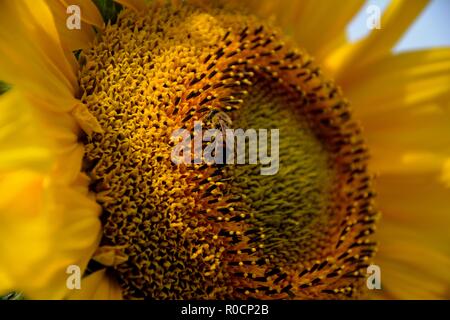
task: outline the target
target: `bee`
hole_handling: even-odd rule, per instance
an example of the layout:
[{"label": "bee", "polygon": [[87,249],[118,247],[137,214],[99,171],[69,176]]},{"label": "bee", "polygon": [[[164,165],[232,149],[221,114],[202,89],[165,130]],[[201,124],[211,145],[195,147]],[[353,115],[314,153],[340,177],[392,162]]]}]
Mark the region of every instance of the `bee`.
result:
[{"label": "bee", "polygon": [[230,116],[224,112],[223,111],[213,110],[208,114],[207,118],[212,128],[218,129],[221,130],[223,135],[225,136],[226,132],[226,128],[227,129],[231,128],[232,122],[232,120]]}]

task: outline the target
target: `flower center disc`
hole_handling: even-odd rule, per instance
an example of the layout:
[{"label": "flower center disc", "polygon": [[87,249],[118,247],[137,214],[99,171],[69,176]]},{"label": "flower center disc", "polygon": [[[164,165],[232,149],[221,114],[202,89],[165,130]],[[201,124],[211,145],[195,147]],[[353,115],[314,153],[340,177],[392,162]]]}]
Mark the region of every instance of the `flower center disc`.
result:
[{"label": "flower center disc", "polygon": [[[109,267],[121,284],[125,298],[193,299],[252,298],[336,298],[357,296],[363,288],[365,270],[376,246],[368,237],[374,230],[375,213],[366,162],[367,156],[358,126],[353,121],[347,104],[334,84],[325,79],[305,51],[289,49],[273,29],[253,17],[219,8],[201,9],[186,4],[177,9],[169,5],[141,15],[125,10],[119,16],[116,24],[109,25],[91,49],[83,52],[80,60],[83,65],[79,80],[84,93],[82,99],[103,129],[103,134],[93,134],[85,139],[86,152],[84,169],[93,181],[91,186],[104,210],[102,218],[104,222],[102,246],[120,249],[126,260]],[[203,121],[209,129],[216,126],[210,115],[224,112],[232,121],[233,128],[280,129],[279,168],[278,174],[266,176],[259,174],[260,165],[173,164],[170,157],[173,148],[172,133],[179,128],[193,129],[194,121]]]}]

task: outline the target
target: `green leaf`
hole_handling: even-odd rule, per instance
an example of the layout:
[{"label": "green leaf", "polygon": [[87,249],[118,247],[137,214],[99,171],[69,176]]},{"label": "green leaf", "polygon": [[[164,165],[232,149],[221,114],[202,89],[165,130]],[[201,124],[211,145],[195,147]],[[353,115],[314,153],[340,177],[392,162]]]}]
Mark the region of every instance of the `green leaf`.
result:
[{"label": "green leaf", "polygon": [[4,94],[6,92],[11,89],[11,86],[8,84],[2,81],[0,81],[0,95]]},{"label": "green leaf", "polygon": [[112,0],[94,0],[94,2],[98,8],[105,22],[111,21],[111,23],[115,23],[116,22],[118,13],[122,10],[122,6]]},{"label": "green leaf", "polygon": [[22,293],[16,292],[11,292],[4,296],[0,296],[0,300],[24,300],[24,295],[23,297]]}]

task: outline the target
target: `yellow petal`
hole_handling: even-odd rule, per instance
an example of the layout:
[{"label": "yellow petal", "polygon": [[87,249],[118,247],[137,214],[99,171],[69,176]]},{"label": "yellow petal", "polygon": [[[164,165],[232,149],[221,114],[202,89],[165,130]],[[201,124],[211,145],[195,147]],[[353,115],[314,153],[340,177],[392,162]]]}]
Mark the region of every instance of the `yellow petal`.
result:
[{"label": "yellow petal", "polygon": [[77,122],[86,134],[91,135],[95,132],[97,133],[101,133],[104,131],[103,130],[95,117],[92,115],[84,104],[80,103],[80,104],[76,105],[74,109],[72,110],[72,114],[77,121]]},{"label": "yellow petal", "polygon": [[141,12],[146,11],[148,7],[144,0],[114,0],[114,1],[123,5],[137,12]]},{"label": "yellow petal", "polygon": [[[328,1],[321,3],[316,0],[311,0],[307,1],[299,1],[301,8],[292,8],[298,11],[294,14],[286,9],[278,18],[291,26],[293,36],[299,45],[305,48],[315,56],[319,60],[336,45],[335,41],[343,38],[346,33],[346,28],[352,18],[361,8],[365,1],[361,0],[354,0],[343,3]],[[276,3],[283,7],[283,0]],[[292,1],[284,1],[287,3]]]},{"label": "yellow petal", "polygon": [[28,100],[23,98],[18,90],[13,89],[0,97],[0,139],[0,229],[0,291],[15,290],[23,291],[28,298],[62,298],[65,294],[66,269],[69,265],[76,264],[83,270],[97,247],[100,235],[99,206],[88,192],[86,175],[80,174],[82,157],[84,153],[83,146],[77,143],[77,137],[74,131],[74,119],[67,114],[50,112],[30,104]]},{"label": "yellow petal", "polygon": [[63,4],[66,9],[70,5],[76,5],[80,7],[81,15],[81,20],[88,24],[95,26],[101,29],[104,27],[104,22],[102,17],[98,9],[92,0],[71,0],[69,1],[65,0],[59,0],[59,2]]},{"label": "yellow petal", "polygon": [[443,101],[448,105],[450,94],[450,48],[443,48],[439,49],[432,49],[386,56],[366,66],[353,68],[345,80],[341,82],[345,93],[361,116],[387,111],[391,111],[395,108],[410,108],[414,106]]},{"label": "yellow petal", "polygon": [[78,143],[78,130],[76,121],[68,114],[56,113],[42,109],[26,100],[19,90],[13,89],[0,97],[0,171],[29,169],[44,173],[52,172],[56,181],[70,183],[75,180],[81,169],[81,163],[84,152],[83,146]]},{"label": "yellow petal", "polygon": [[[229,5],[238,9],[244,6],[248,12],[259,16],[266,19],[275,20],[279,26],[283,27],[286,32],[291,34],[299,25],[299,19],[302,14],[311,1],[269,1],[249,0],[244,2],[237,0],[220,0],[218,1],[225,5]],[[295,20],[295,24],[291,23]]]},{"label": "yellow petal", "polygon": [[399,299],[449,299],[450,281],[450,276],[448,272],[450,268],[450,256],[435,248],[433,244],[427,243],[427,235],[417,235],[417,230],[409,229],[404,225],[381,223],[378,229],[379,234],[378,237],[380,244],[376,259],[376,263],[380,266],[381,270],[382,293],[388,298]]},{"label": "yellow petal", "polygon": [[[80,29],[70,29],[66,27],[67,21],[69,15],[67,12],[67,5],[60,1],[48,1],[47,4],[51,10],[63,45],[72,56],[72,51],[89,48],[95,37],[95,32],[90,23],[86,22],[84,18],[87,16],[89,11],[80,6],[81,14],[81,20]],[[97,22],[92,24],[98,25]],[[71,3],[71,5],[76,3]]]},{"label": "yellow petal", "polygon": [[37,298],[56,299],[65,296],[67,275],[66,270],[69,265],[78,265],[83,271],[98,244],[100,232],[99,214],[101,209],[91,198],[72,189],[68,186],[53,185],[49,177],[29,171],[20,171],[0,176],[0,190],[3,196],[0,202],[0,273],[7,276],[9,287],[3,287],[5,283],[0,283],[0,291],[13,290],[21,290],[28,298]]},{"label": "yellow petal", "polygon": [[0,171],[11,170],[25,167],[44,172],[48,172],[51,168],[51,154],[48,142],[42,134],[42,126],[35,121],[36,112],[29,105],[25,103],[23,97],[15,90],[11,90],[0,97]]},{"label": "yellow petal", "polygon": [[450,189],[440,182],[439,177],[425,173],[420,174],[390,174],[380,175],[376,180],[376,188],[378,195],[378,202],[380,209],[383,213],[383,217],[382,221],[403,226],[431,242],[435,243],[436,247],[450,255],[450,233],[447,232],[450,225],[450,215],[448,209],[450,206]]},{"label": "yellow petal", "polygon": [[441,182],[445,184],[447,188],[450,188],[450,159],[447,159],[444,164],[442,173],[441,178]]},{"label": "yellow petal", "polygon": [[100,263],[105,266],[116,266],[127,261],[128,257],[124,252],[125,247],[123,246],[119,247],[115,246],[102,246],[98,248],[93,257],[93,261],[94,260]]},{"label": "yellow petal", "polygon": [[400,54],[395,56],[388,56],[364,67],[355,69],[343,84],[346,93],[354,108],[356,118],[360,119],[363,126],[372,157],[372,168],[380,173],[392,172],[431,171],[440,172],[444,163],[450,156],[450,49],[444,48]]},{"label": "yellow petal", "polygon": [[450,224],[450,216],[448,210],[450,206],[450,189],[439,183],[436,178],[428,174],[405,175],[399,174],[395,175],[382,175],[377,179],[378,205],[383,213],[377,229],[376,237],[380,244],[376,259],[382,270],[382,286],[388,298],[405,299],[440,299],[449,298],[450,280],[450,235],[448,231]]},{"label": "yellow petal", "polygon": [[81,289],[72,291],[68,294],[67,298],[71,300],[123,300],[122,291],[119,285],[112,277],[108,276],[105,270],[101,270],[94,273],[88,276],[82,280],[81,285]]},{"label": "yellow petal", "polygon": [[[343,39],[345,39],[346,27],[352,18],[360,9],[365,1],[363,0],[353,0],[340,3],[333,1],[319,1],[315,0],[293,1],[284,0],[280,1],[267,1],[251,0],[249,1],[231,1],[231,3],[237,7],[244,6],[248,8],[250,12],[266,19],[271,18],[275,20],[277,25],[281,26],[286,34],[292,36],[298,45],[305,48],[319,60],[337,46],[341,44]],[[223,1],[226,4],[230,4],[230,1]]]},{"label": "yellow petal", "polygon": [[[2,68],[7,70],[8,64],[15,64],[26,63],[28,58],[40,58],[48,68],[48,73],[50,73],[61,81],[69,88],[73,91],[77,86],[77,81],[75,73],[62,47],[58,31],[51,11],[45,2],[39,2],[24,0],[23,1],[7,2],[3,2],[0,14],[0,33],[2,37],[0,52],[7,57],[6,61],[2,61]],[[16,77],[20,79],[24,74],[18,74],[16,69]],[[20,51],[27,48],[26,52]],[[43,74],[42,78],[47,75]]]},{"label": "yellow petal", "polygon": [[390,173],[398,173],[429,172],[437,175],[441,174],[444,164],[450,157],[450,112],[443,111],[438,105],[433,108],[414,108],[418,110],[396,110],[389,112],[384,112],[371,116],[361,117],[364,127],[366,140],[368,144],[371,156],[371,168],[376,172],[381,174]]},{"label": "yellow petal", "polygon": [[0,35],[2,39],[0,43],[0,78],[18,88],[22,89],[28,95],[40,100],[55,110],[61,110],[65,112],[73,108],[74,96],[78,86],[74,67],[75,63],[68,60],[70,56],[64,50],[51,12],[45,2],[25,1],[3,2],[0,14]]},{"label": "yellow petal", "polygon": [[340,81],[346,77],[348,70],[376,59],[381,56],[389,54],[391,50],[425,7],[428,3],[428,0],[419,0],[415,1],[401,0],[393,0],[384,13],[381,19],[381,29],[374,29],[368,37],[352,45],[345,44],[329,57],[325,63],[328,70],[331,70],[337,80]]},{"label": "yellow petal", "polygon": [[374,32],[369,36],[365,45],[367,49],[370,48],[370,50],[365,50],[367,55],[363,58],[369,60],[373,57],[389,52],[395,45],[409,28],[418,16],[428,4],[429,0],[416,0],[412,2],[407,0],[393,0],[385,11],[381,20],[381,27],[384,32],[378,33]]}]

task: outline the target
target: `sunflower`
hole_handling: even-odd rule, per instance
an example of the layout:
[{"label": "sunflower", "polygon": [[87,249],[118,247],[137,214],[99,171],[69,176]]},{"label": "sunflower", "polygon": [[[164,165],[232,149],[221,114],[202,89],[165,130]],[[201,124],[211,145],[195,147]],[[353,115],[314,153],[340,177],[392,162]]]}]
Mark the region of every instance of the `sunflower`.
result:
[{"label": "sunflower", "polygon": [[[248,298],[271,299],[420,298],[448,298],[450,290],[449,202],[450,172],[449,137],[450,49],[443,48],[392,55],[391,49],[426,5],[427,1],[392,1],[381,19],[382,28],[356,43],[347,42],[344,29],[365,1],[356,0],[347,2],[285,1],[160,1],[120,0],[108,7],[88,0],[70,1],[81,9],[80,28],[67,28],[68,1],[20,1],[2,1],[0,13],[0,78],[8,87],[0,98],[0,292],[22,291],[27,298],[64,299],[234,299]],[[211,128],[217,127],[217,114],[226,114],[234,128],[280,128],[279,173],[269,176],[259,175],[259,165],[222,166],[209,164],[175,165],[170,157],[174,144],[170,135],[178,128],[192,129],[196,120]],[[381,269],[382,291],[368,291],[366,287],[367,267],[375,262]],[[68,266],[78,266],[83,276],[80,290],[68,289]],[[104,15],[111,8],[121,9],[119,15]]]}]

